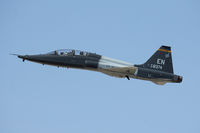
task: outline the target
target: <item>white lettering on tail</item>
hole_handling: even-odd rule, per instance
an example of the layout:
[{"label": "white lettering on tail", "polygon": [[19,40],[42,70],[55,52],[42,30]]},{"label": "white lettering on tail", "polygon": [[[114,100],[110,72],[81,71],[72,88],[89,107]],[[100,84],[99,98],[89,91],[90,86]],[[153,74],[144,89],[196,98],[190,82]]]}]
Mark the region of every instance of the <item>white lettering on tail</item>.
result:
[{"label": "white lettering on tail", "polygon": [[157,64],[162,65],[166,64],[165,63],[165,60],[161,59],[157,59]]}]

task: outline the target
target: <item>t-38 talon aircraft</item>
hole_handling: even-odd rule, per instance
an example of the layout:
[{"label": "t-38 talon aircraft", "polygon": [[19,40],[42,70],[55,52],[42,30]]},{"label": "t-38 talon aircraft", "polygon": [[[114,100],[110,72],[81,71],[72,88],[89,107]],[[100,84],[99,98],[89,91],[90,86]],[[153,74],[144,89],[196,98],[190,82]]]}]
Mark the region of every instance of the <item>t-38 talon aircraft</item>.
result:
[{"label": "t-38 talon aircraft", "polygon": [[181,77],[183,76],[176,75],[173,73],[173,69],[171,53],[171,47],[167,46],[161,46],[153,55],[149,60],[143,64],[139,65],[136,65],[122,61],[110,58],[93,53],[83,51],[75,50],[56,50],[52,52],[46,54],[32,55],[16,55],[24,61],[26,60],[39,63],[44,64],[52,65],[60,67],[74,68],[90,70],[101,72],[108,75],[121,78],[126,78],[130,81],[130,78],[134,78],[139,79],[151,81],[159,85],[163,85],[168,82],[175,83],[181,83],[183,78]]}]

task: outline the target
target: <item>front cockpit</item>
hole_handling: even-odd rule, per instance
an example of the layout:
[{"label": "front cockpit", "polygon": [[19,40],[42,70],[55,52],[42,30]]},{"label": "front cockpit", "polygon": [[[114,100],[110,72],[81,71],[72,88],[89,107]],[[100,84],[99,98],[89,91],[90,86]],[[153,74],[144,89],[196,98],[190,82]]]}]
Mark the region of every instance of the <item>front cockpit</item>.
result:
[{"label": "front cockpit", "polygon": [[97,56],[99,56],[97,57],[101,56],[94,53],[87,52],[78,50],[70,49],[59,49],[61,50],[56,50],[48,53],[46,54],[51,55],[66,56],[94,56],[92,57]]}]

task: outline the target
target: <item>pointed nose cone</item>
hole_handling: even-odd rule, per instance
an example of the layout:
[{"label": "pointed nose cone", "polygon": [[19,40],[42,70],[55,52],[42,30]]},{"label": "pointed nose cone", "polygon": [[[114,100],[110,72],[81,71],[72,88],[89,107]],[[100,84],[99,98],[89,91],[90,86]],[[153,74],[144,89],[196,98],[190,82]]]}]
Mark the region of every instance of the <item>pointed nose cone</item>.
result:
[{"label": "pointed nose cone", "polygon": [[18,55],[18,58],[25,59],[26,57],[26,55]]},{"label": "pointed nose cone", "polygon": [[41,55],[18,55],[18,59],[19,58],[23,59],[24,62],[26,60],[39,62],[41,59]]},{"label": "pointed nose cone", "polygon": [[20,57],[23,61],[23,62],[27,59],[27,55],[17,55],[19,59]]}]

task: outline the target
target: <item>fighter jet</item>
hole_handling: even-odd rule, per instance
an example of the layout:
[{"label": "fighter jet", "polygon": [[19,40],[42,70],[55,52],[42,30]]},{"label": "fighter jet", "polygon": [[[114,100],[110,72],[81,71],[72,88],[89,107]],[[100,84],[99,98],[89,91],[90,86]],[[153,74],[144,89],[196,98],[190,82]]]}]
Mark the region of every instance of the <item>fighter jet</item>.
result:
[{"label": "fighter jet", "polygon": [[181,83],[183,78],[181,77],[183,76],[176,75],[174,74],[173,69],[172,59],[171,52],[171,47],[169,46],[161,46],[144,64],[136,65],[124,61],[118,60],[97,54],[78,50],[66,49],[56,50],[45,54],[31,55],[16,55],[24,61],[26,60],[38,63],[56,66],[58,67],[75,68],[95,71],[100,72],[101,72],[110,76],[112,76],[120,78],[127,78],[129,81],[131,77],[132,78],[144,80],[151,81],[156,84],[161,85],[163,85],[167,83]]}]

